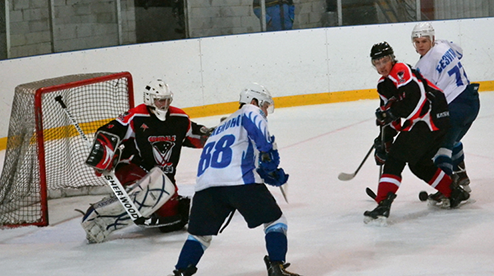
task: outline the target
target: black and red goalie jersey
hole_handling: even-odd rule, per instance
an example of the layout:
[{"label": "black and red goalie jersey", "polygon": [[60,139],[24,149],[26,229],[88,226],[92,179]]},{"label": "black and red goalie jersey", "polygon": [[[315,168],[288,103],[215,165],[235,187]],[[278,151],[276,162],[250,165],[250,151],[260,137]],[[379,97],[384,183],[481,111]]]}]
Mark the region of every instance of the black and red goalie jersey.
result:
[{"label": "black and red goalie jersey", "polygon": [[104,132],[113,134],[119,137],[121,142],[125,147],[121,156],[121,161],[131,163],[139,166],[149,171],[149,170],[158,165],[170,179],[175,184],[175,178],[176,168],[179,162],[182,146],[197,148],[202,148],[207,137],[203,130],[208,128],[191,121],[186,113],[181,109],[171,106],[169,107],[165,120],[161,120],[156,117],[144,103],[136,107],[131,109],[114,120],[99,128],[98,132]]}]

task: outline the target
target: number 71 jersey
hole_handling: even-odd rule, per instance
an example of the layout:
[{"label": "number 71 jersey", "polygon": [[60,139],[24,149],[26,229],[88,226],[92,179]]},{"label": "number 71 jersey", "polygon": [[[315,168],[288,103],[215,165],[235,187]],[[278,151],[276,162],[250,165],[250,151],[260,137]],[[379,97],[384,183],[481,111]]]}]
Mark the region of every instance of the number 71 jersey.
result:
[{"label": "number 71 jersey", "polygon": [[256,106],[247,104],[232,114],[217,127],[208,139],[204,147],[199,161],[198,168],[196,186],[195,190],[198,191],[215,186],[232,186],[257,183],[264,183],[256,171],[256,163],[258,159],[258,151],[266,152],[273,148],[273,139],[269,134],[267,124],[267,120],[261,110]]},{"label": "number 71 jersey", "polygon": [[448,104],[453,101],[456,97],[464,91],[469,83],[469,81],[460,60],[462,56],[462,50],[456,45],[443,40],[437,40],[436,43],[427,54],[422,57],[417,63],[415,67],[424,77],[440,88],[444,92]]}]

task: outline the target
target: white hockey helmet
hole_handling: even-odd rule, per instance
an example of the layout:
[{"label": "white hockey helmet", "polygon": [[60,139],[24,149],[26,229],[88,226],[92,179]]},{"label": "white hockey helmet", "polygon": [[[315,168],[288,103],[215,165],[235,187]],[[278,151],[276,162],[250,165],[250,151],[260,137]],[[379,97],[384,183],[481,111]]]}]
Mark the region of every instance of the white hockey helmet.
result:
[{"label": "white hockey helmet", "polygon": [[239,103],[250,104],[253,99],[257,99],[259,107],[267,106],[267,110],[270,114],[274,112],[274,102],[269,91],[263,86],[257,83],[249,83],[240,93],[240,98]]},{"label": "white hockey helmet", "polygon": [[145,105],[147,105],[160,121],[166,121],[166,115],[169,107],[173,99],[173,94],[170,89],[168,85],[162,79],[157,79],[150,82],[145,88],[143,92],[144,99],[143,100]]},{"label": "white hockey helmet", "polygon": [[413,30],[412,29],[411,37],[412,43],[414,39],[414,38],[427,37],[432,41],[430,42],[434,42],[435,32],[434,28],[433,28],[431,23],[427,22],[421,22],[417,24],[416,24]]}]

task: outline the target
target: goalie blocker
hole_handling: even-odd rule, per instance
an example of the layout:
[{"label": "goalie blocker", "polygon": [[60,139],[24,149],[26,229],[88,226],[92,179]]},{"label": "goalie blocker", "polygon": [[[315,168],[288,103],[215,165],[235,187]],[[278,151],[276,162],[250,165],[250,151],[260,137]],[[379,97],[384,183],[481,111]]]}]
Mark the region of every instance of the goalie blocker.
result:
[{"label": "goalie blocker", "polygon": [[[100,243],[105,241],[112,232],[133,224],[132,220],[120,202],[115,196],[105,198],[94,204],[88,209],[83,217],[81,225],[86,232],[86,238],[91,243]],[[175,186],[159,168],[155,167],[143,178],[132,187],[129,192],[129,196],[142,215],[146,218],[151,215],[162,206],[175,194],[176,190]],[[150,217],[144,221],[143,227],[165,227],[169,224],[177,225],[173,223],[173,216],[167,222],[160,224],[155,217]],[[182,198],[181,205],[185,208],[178,208],[185,214],[179,217],[183,221],[185,215],[188,219],[188,205],[191,202],[186,198]],[[183,223],[180,228],[184,226]]]},{"label": "goalie blocker", "polygon": [[89,155],[85,163],[96,171],[98,176],[105,172],[111,171],[115,165],[119,162],[119,158],[121,154],[120,142],[120,138],[116,135],[105,131],[98,131],[95,136]]}]

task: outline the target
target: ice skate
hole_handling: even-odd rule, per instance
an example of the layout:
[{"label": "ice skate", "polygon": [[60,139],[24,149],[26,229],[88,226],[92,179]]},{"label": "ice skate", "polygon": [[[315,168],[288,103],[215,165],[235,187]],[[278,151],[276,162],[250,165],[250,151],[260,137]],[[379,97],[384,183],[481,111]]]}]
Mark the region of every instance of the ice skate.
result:
[{"label": "ice skate", "polygon": [[470,184],[470,180],[466,172],[465,163],[462,161],[458,166],[458,170],[453,173],[457,176],[458,185],[462,186],[463,190],[464,190],[469,193],[472,191],[469,184]]},{"label": "ice skate", "polygon": [[445,197],[441,192],[437,192],[433,194],[429,194],[427,201],[428,201],[428,205],[433,207],[437,207],[445,209],[449,209],[450,207],[450,202],[449,198]]},{"label": "ice skate", "polygon": [[197,268],[195,266],[191,265],[189,265],[187,269],[183,270],[174,270],[172,274],[168,276],[190,276],[194,275],[197,271]]},{"label": "ice skate", "polygon": [[451,195],[449,199],[450,201],[450,208],[455,208],[459,206],[462,202],[467,200],[470,198],[470,194],[464,190],[461,186],[458,185],[452,189]]},{"label": "ice skate", "polygon": [[369,222],[377,223],[381,225],[386,225],[387,219],[389,217],[391,204],[396,197],[396,194],[389,192],[386,199],[382,200],[374,210],[370,211],[365,211],[364,214],[364,223],[368,224]]},{"label": "ice skate", "polygon": [[268,276],[301,276],[301,275],[287,271],[286,268],[291,264],[287,263],[270,261],[269,257],[265,255],[264,260],[268,272]]}]

